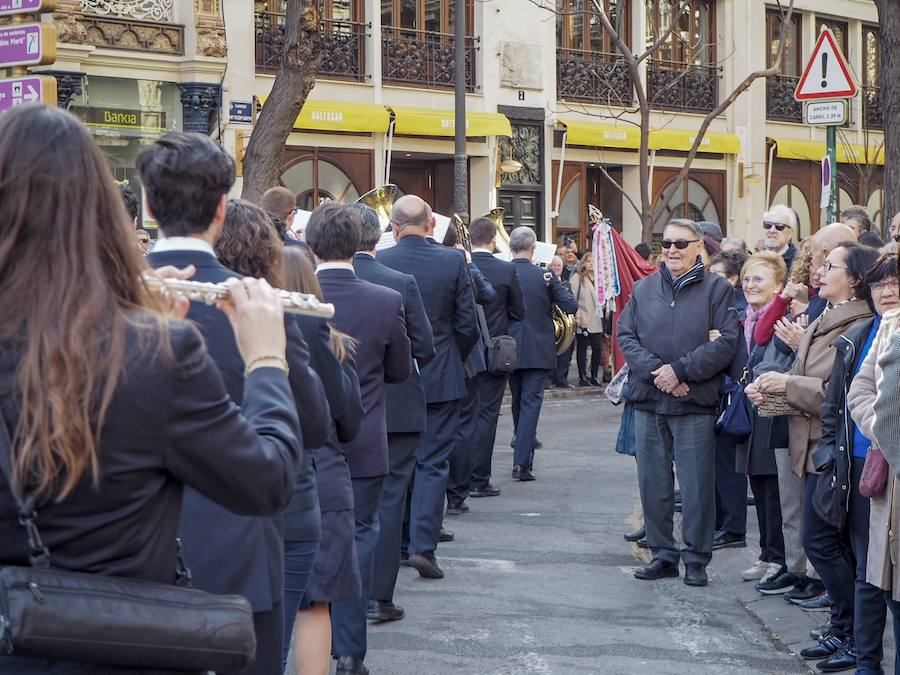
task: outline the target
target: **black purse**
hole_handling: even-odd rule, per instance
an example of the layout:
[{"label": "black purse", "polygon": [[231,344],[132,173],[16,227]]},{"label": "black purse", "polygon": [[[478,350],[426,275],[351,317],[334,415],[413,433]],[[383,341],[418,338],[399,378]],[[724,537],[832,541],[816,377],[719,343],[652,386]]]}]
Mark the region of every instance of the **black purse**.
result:
[{"label": "black purse", "polygon": [[491,337],[484,312],[480,306],[476,306],[476,310],[483,335],[487,344],[487,370],[492,373],[499,374],[510,374],[516,369],[517,361],[517,343],[513,337],[506,335]]},{"label": "black purse", "polygon": [[[153,669],[232,672],[242,670],[254,662],[256,647],[252,611],[247,600],[239,595],[216,595],[189,588],[135,579],[66,571],[50,567],[50,552],[42,543],[36,523],[36,498],[28,493],[22,501],[17,501],[20,522],[28,539],[30,567],[8,566],[0,568],[0,663],[3,654],[113,666]],[[0,413],[0,467],[13,493],[10,434]],[[181,563],[178,575],[180,580],[190,580],[189,570]]]}]

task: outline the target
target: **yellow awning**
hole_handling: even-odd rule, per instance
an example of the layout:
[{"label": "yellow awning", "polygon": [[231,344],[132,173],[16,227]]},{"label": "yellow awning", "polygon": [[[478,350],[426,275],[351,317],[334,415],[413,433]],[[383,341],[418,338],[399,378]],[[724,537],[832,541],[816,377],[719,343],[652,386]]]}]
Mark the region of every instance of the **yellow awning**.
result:
[{"label": "yellow awning", "polygon": [[[560,120],[567,132],[567,145],[573,145],[637,150],[640,146],[641,134],[638,127],[631,125],[611,125],[578,121]],[[651,130],[648,146],[652,150],[670,150],[688,152],[696,137],[696,132],[670,129]],[[740,138],[733,134],[707,132],[702,139],[699,151],[709,153],[740,154]]]},{"label": "yellow awning", "polygon": [[[395,116],[395,134],[406,135],[452,137],[455,132],[454,110],[431,109],[389,106]],[[466,117],[467,126],[466,137],[501,136],[511,136],[511,124],[505,116],[499,113],[471,112],[467,110]]]},{"label": "yellow awning", "polygon": [[[768,139],[776,144],[776,156],[781,158],[806,160],[820,162],[826,154],[826,146],[825,142],[776,138]],[[877,145],[867,150],[866,146],[842,143],[838,140],[836,151],[838,163],[871,164],[883,165],[885,159],[883,146]]]},{"label": "yellow awning", "polygon": [[[294,124],[295,129],[315,131],[346,132],[364,132],[387,133],[391,117],[383,105],[373,104],[331,101],[307,100],[304,105]],[[261,95],[256,97],[263,106],[268,96]]]}]

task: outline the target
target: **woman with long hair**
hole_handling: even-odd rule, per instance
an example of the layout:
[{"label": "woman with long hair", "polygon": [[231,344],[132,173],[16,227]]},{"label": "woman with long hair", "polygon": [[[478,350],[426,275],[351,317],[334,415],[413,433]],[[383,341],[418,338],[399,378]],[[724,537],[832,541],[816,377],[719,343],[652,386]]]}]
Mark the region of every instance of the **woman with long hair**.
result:
[{"label": "woman with long hair", "polygon": [[[0,478],[0,565],[28,565],[25,529],[19,524],[14,495],[35,494],[39,503],[37,524],[55,568],[174,584],[176,577],[176,539],[183,485],[188,484],[235,512],[268,516],[282,509],[291,496],[295,466],[301,456],[299,422],[284,368],[285,342],[282,307],[265,282],[244,279],[221,305],[231,319],[239,349],[247,365],[244,397],[254,403],[246,420],[226,393],[222,380],[194,326],[165,316],[141,279],[144,266],[134,244],[133,229],[104,157],[78,119],[53,107],[23,106],[0,116],[0,421],[10,429],[14,486]],[[109,673],[110,666],[0,656],[0,671],[20,673]]]},{"label": "woman with long hair", "polygon": [[[579,375],[579,386],[603,386],[598,376],[602,366],[604,378],[608,365],[608,355],[606,346],[606,337],[603,330],[603,318],[597,311],[597,293],[594,278],[594,270],[593,253],[587,252],[582,257],[577,266],[575,274],[570,277],[571,290],[578,303],[578,310],[575,315],[576,329],[576,359]],[[591,350],[590,375],[588,375],[587,360],[587,352],[589,345]]]}]

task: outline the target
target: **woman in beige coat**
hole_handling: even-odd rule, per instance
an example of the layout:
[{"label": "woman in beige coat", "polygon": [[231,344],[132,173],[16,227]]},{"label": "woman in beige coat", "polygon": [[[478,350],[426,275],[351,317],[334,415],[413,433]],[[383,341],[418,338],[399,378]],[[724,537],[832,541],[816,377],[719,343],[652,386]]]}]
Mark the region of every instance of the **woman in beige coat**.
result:
[{"label": "woman in beige coat", "polygon": [[[578,303],[578,310],[575,317],[576,327],[576,358],[579,374],[579,386],[602,386],[598,376],[601,366],[605,374],[608,363],[608,355],[605,347],[606,337],[603,331],[602,314],[598,313],[597,293],[594,278],[593,253],[585,253],[579,263],[576,272],[570,279],[571,290]],[[587,351],[589,345],[591,349],[590,378],[587,369]]]}]

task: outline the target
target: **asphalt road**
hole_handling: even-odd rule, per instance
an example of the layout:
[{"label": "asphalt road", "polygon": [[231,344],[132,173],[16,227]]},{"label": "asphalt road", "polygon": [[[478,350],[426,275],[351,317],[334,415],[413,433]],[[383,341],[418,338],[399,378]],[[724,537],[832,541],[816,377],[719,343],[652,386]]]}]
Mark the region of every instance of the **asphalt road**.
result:
[{"label": "asphalt road", "polygon": [[395,601],[405,607],[408,616],[402,622],[370,626],[368,668],[376,675],[627,673],[679,674],[720,673],[805,673],[807,668],[788,650],[803,645],[806,631],[824,616],[804,614],[779,598],[762,599],[736,575],[755,558],[751,548],[718,553],[711,567],[711,584],[705,588],[689,588],[679,579],[650,582],[634,580],[631,573],[640,562],[638,548],[624,541],[621,534],[638,522],[639,510],[634,459],[613,453],[620,409],[598,398],[546,401],[539,431],[544,446],[535,459],[536,482],[520,483],[511,481],[511,416],[504,408],[494,460],[494,480],[504,493],[498,498],[470,499],[471,512],[459,517],[447,517],[444,525],[456,533],[456,542],[441,545],[437,556],[447,575],[443,581],[422,580],[412,569],[402,568]]}]

